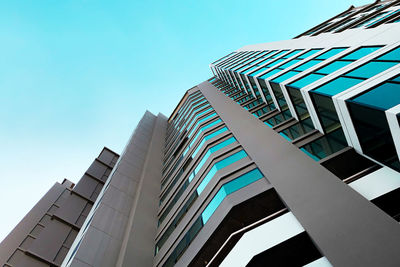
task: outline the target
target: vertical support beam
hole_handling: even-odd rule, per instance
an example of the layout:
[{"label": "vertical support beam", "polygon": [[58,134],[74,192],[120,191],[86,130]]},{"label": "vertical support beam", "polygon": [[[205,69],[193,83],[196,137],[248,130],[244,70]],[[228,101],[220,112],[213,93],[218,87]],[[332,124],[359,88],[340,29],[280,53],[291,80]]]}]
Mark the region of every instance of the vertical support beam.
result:
[{"label": "vertical support beam", "polygon": [[228,98],[210,83],[205,82],[197,86],[255,163],[274,187],[283,200],[305,229],[322,252],[334,266],[398,266],[400,259],[398,248],[400,244],[400,225],[392,218],[348,186],[335,176],[282,137]]}]

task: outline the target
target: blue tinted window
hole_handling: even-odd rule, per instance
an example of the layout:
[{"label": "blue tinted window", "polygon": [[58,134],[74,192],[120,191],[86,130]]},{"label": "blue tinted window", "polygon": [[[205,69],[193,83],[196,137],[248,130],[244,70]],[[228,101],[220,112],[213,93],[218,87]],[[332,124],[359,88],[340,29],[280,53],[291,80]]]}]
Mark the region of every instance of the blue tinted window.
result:
[{"label": "blue tinted window", "polygon": [[277,60],[271,63],[266,66],[267,67],[269,68],[278,64],[286,60],[284,59],[277,59]]},{"label": "blue tinted window", "polygon": [[321,49],[313,49],[309,51],[297,57],[297,58],[302,59],[304,59],[314,54],[319,51],[321,51]]},{"label": "blue tinted window", "polygon": [[297,54],[303,50],[301,49],[297,50],[291,52],[284,56],[282,57],[286,59],[287,59]]},{"label": "blue tinted window", "polygon": [[313,91],[333,96],[363,81],[364,80],[349,78],[343,77],[339,77],[329,82],[314,90]]},{"label": "blue tinted window", "polygon": [[225,127],[222,128],[216,131],[205,136],[204,137],[202,141],[198,146],[194,152],[193,151],[192,158],[195,158],[198,152],[207,140],[211,139],[216,136],[222,133],[227,131],[227,128]]},{"label": "blue tinted window", "polygon": [[316,72],[325,74],[329,74],[334,72],[346,66],[353,62],[345,61],[334,61],[326,66],[316,71]]},{"label": "blue tinted window", "polygon": [[276,58],[287,52],[289,50],[281,50],[283,51],[279,52],[271,57],[272,58]]},{"label": "blue tinted window", "polygon": [[386,110],[400,104],[400,84],[391,83],[387,82],[353,99],[353,101],[359,103],[364,104]]},{"label": "blue tinted window", "polygon": [[306,86],[324,77],[325,77],[325,75],[315,74],[310,74],[306,76],[293,83],[289,84],[293,87],[301,88]]},{"label": "blue tinted window", "polygon": [[348,60],[357,60],[381,48],[381,46],[376,46],[378,47],[362,47],[358,49],[346,56],[341,59]]},{"label": "blue tinted window", "polygon": [[200,134],[202,134],[203,131],[221,122],[221,119],[219,119],[217,120],[206,125],[205,125],[201,128],[200,129],[196,135],[193,139],[189,146],[190,148],[197,139]]},{"label": "blue tinted window", "polygon": [[254,70],[260,66],[254,66],[252,67],[247,70],[241,73],[245,74]]},{"label": "blue tinted window", "polygon": [[[389,12],[384,12],[379,14],[375,16],[374,16],[371,18],[370,18],[362,23],[356,26],[358,28],[370,23],[370,22],[378,18],[383,16],[387,13]],[[376,23],[374,22],[375,23],[371,23],[372,24]],[[367,28],[369,26],[368,24]]]},{"label": "blue tinted window", "polygon": [[277,73],[283,70],[278,69],[274,69],[276,70],[273,70],[261,76],[260,79],[265,79],[271,76],[272,76]]},{"label": "blue tinted window", "polygon": [[197,174],[207,160],[212,154],[221,149],[237,141],[236,140],[234,137],[232,137],[218,144],[213,146],[209,149],[208,150],[203,157],[195,169],[194,173]]},{"label": "blue tinted window", "polygon": [[346,74],[346,76],[351,76],[363,78],[369,78],[383,71],[388,69],[393,66],[399,64],[396,62],[370,62]]},{"label": "blue tinted window", "polygon": [[268,69],[265,67],[263,67],[253,73],[249,74],[251,76],[255,76],[260,73]]},{"label": "blue tinted window", "polygon": [[[369,27],[374,25],[381,21],[390,16],[394,16],[392,15],[397,14],[400,12],[400,10],[396,10],[396,11],[390,13],[385,16],[384,16],[368,25],[365,27]],[[386,11],[385,13],[387,13]]]},{"label": "blue tinted window", "polygon": [[201,194],[201,193],[214,176],[218,170],[222,169],[246,157],[247,157],[247,153],[242,150],[238,152],[214,164],[212,167],[203,179],[196,190],[199,195]]},{"label": "blue tinted window", "polygon": [[[215,114],[217,113],[213,112],[212,113],[207,116],[206,116],[198,121],[192,129],[189,135],[189,139],[194,129],[196,129],[198,126],[199,125],[209,119],[217,115]],[[198,116],[197,116],[193,119],[196,120]]]},{"label": "blue tinted window", "polygon": [[324,60],[336,55],[341,52],[347,49],[348,48],[334,48],[322,54],[315,58],[318,59]]},{"label": "blue tinted window", "polygon": [[210,202],[202,213],[203,224],[205,224],[211,216],[221,203],[226,196],[264,177],[258,169],[255,169],[223,185],[221,188]]},{"label": "blue tinted window", "polygon": [[299,71],[303,71],[308,69],[322,62],[321,60],[311,60],[307,62],[303,64],[302,64],[294,69],[295,70]]},{"label": "blue tinted window", "polygon": [[381,60],[387,60],[396,61],[400,61],[400,48],[397,48],[393,50],[378,58],[376,59]]},{"label": "blue tinted window", "polygon": [[397,77],[390,80],[395,81],[400,82],[400,76]]},{"label": "blue tinted window", "polygon": [[[190,119],[187,121],[191,121],[189,125],[188,124],[187,129],[191,129],[192,126],[196,121],[199,117],[213,110],[210,106],[209,108],[208,108],[203,111],[199,113],[194,116],[192,115]],[[204,121],[204,118],[201,120]],[[192,129],[193,130],[195,127]],[[209,106],[208,104],[207,106]],[[197,125],[196,126],[197,128]]]},{"label": "blue tinted window", "polygon": [[301,59],[293,59],[288,62],[278,67],[281,69],[284,69],[289,67],[301,61]]},{"label": "blue tinted window", "polygon": [[288,79],[298,74],[299,74],[299,72],[291,71],[288,72],[274,79],[273,81],[279,83]]}]

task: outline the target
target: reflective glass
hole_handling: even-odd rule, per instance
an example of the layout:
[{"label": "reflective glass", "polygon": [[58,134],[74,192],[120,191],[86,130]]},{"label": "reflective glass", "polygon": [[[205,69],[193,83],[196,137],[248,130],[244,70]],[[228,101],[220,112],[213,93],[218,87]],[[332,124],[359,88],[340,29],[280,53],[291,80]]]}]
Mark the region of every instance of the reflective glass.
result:
[{"label": "reflective glass", "polygon": [[[373,22],[366,26],[367,27],[369,27],[374,25],[381,21],[390,16],[394,16],[392,15],[397,14],[400,12],[400,10],[396,10],[396,11],[390,13],[384,16],[383,16],[379,19]],[[386,11],[385,13],[387,13]]]},{"label": "reflective glass", "polygon": [[363,81],[364,80],[350,78],[344,77],[339,77],[329,82],[314,90],[313,91],[321,93],[332,96],[337,94],[359,83]]},{"label": "reflective glass", "polygon": [[282,131],[281,134],[284,134],[290,141],[295,139],[305,134],[314,130],[313,124],[311,118],[308,118],[304,120],[299,122],[292,126]]},{"label": "reflective glass", "polygon": [[208,149],[208,150],[202,158],[201,160],[195,169],[194,171],[196,175],[197,174],[204,164],[212,154],[221,149],[237,141],[236,140],[234,137],[232,137],[228,139],[216,145],[215,145]]},{"label": "reflective glass", "polygon": [[285,69],[301,61],[303,59],[293,59],[288,62],[278,67],[281,69]]},{"label": "reflective glass", "polygon": [[300,149],[312,158],[317,161],[326,157],[348,146],[347,145],[342,129],[339,129],[330,133],[308,144]]},{"label": "reflective glass", "polygon": [[364,104],[375,107],[381,109],[386,110],[400,104],[400,84],[391,83],[387,82],[357,97],[353,99],[354,102]]},{"label": "reflective glass", "polygon": [[286,60],[284,59],[277,59],[277,60],[267,65],[266,67],[269,68],[278,64]]},{"label": "reflective glass", "polygon": [[400,76],[397,77],[390,80],[394,81],[399,82],[400,82]]},{"label": "reflective glass", "polygon": [[241,73],[245,74],[254,70],[260,66],[254,66],[245,71],[241,72]]},{"label": "reflective glass", "polygon": [[247,157],[246,151],[242,150],[238,152],[214,164],[207,174],[203,179],[196,190],[199,195],[201,194],[201,193],[214,176],[218,170],[222,169],[246,157]]},{"label": "reflective glass", "polygon": [[316,72],[324,74],[329,74],[334,72],[348,65],[353,62],[347,61],[342,61],[338,60],[340,61],[335,61],[316,71]]},{"label": "reflective glass", "polygon": [[374,22],[375,23],[370,23],[370,22],[375,20],[383,16],[387,13],[389,12],[384,12],[379,14],[378,13],[375,17],[374,15],[373,17],[368,19],[362,23],[356,26],[358,28],[363,26],[367,24],[371,24],[369,25],[365,26],[367,27],[370,26],[370,25],[376,23]]},{"label": "reflective glass", "polygon": [[276,70],[273,70],[261,76],[260,75],[260,79],[267,79],[267,78],[276,74],[280,72],[281,71],[283,70],[278,69],[274,69]]},{"label": "reflective glass", "polygon": [[[187,126],[187,130],[189,130],[199,117],[212,110],[214,109],[208,105],[204,107],[209,107],[205,109],[201,112],[195,115],[194,115],[196,113],[192,113],[194,114],[188,119],[189,122],[190,120],[190,124]],[[183,126],[182,130],[184,128]]]},{"label": "reflective glass", "polygon": [[372,61],[346,74],[346,76],[351,76],[363,78],[367,79],[372,77],[398,64],[397,62],[378,62]]},{"label": "reflective glass", "polygon": [[398,61],[400,61],[400,48],[397,48],[387,53],[382,56],[376,59],[381,60]]},{"label": "reflective glass", "polygon": [[299,74],[299,72],[291,71],[290,71],[286,73],[282,75],[281,75],[273,80],[271,81],[279,83],[284,81],[298,74]]},{"label": "reflective glass", "polygon": [[282,57],[286,59],[287,59],[297,54],[302,51],[304,50],[300,49],[297,49],[299,50],[295,50],[289,53],[284,56]]},{"label": "reflective glass", "polygon": [[200,129],[196,135],[195,138],[194,137],[192,141],[189,146],[190,148],[197,139],[200,134],[205,130],[223,121],[220,120],[222,119],[219,119],[215,121],[206,125],[205,125],[201,128]]},{"label": "reflective glass", "polygon": [[255,76],[260,73],[268,69],[265,67],[263,67],[253,73],[249,74],[251,76]]},{"label": "reflective glass", "polygon": [[332,49],[322,54],[315,58],[318,59],[324,60],[336,55],[343,51],[347,49],[348,48],[332,48]]},{"label": "reflective glass", "polygon": [[319,51],[321,51],[321,49],[313,49],[309,51],[297,57],[297,58],[302,59],[304,59],[314,54]]},{"label": "reflective glass", "polygon": [[198,152],[202,147],[207,140],[211,139],[216,136],[227,131],[228,129],[225,127],[222,128],[216,131],[205,136],[194,152],[193,151],[192,158],[195,158]]},{"label": "reflective glass", "polygon": [[295,70],[299,71],[303,71],[308,69],[322,62],[321,60],[311,60],[307,62],[303,64],[302,64],[294,69]]},{"label": "reflective glass", "polygon": [[358,49],[344,57],[341,59],[348,60],[352,60],[354,61],[359,59],[381,48],[381,46],[377,46],[375,47],[362,47]]},{"label": "reflective glass", "polygon": [[301,88],[302,88],[324,77],[325,77],[325,75],[315,74],[312,73],[290,84],[292,87]]},{"label": "reflective glass", "polygon": [[[190,138],[193,132],[193,130],[197,128],[200,124],[213,117],[217,115],[215,114],[217,113],[213,112],[212,113],[199,120],[195,125],[190,131],[189,135],[187,136]],[[198,116],[197,116],[193,119],[196,120]],[[208,109],[207,112],[209,111]]]},{"label": "reflective glass", "polygon": [[276,58],[287,52],[289,50],[281,50],[283,51],[279,52],[271,57],[272,58]]},{"label": "reflective glass", "polygon": [[202,213],[203,224],[205,224],[226,196],[264,177],[258,169],[254,169],[254,170],[242,175],[235,179],[223,185],[221,188],[207,206]]}]

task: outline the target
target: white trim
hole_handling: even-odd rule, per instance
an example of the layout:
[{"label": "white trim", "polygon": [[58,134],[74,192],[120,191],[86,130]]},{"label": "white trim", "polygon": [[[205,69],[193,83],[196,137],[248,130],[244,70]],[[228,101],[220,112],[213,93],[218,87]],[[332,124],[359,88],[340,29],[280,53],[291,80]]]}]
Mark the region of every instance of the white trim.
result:
[{"label": "white trim", "polygon": [[385,111],[386,116],[391,133],[393,139],[397,154],[397,155],[400,160],[400,126],[397,118],[397,114],[400,114],[400,104],[399,104],[394,107]]}]

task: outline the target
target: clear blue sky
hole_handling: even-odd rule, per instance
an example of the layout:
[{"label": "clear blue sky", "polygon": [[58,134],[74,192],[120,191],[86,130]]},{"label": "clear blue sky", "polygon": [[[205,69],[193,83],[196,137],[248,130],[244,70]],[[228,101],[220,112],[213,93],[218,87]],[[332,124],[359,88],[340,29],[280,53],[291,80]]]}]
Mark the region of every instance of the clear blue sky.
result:
[{"label": "clear blue sky", "polygon": [[53,184],[66,178],[76,182],[105,145],[120,154],[133,129],[146,109],[154,113],[162,112],[168,117],[186,90],[210,77],[209,63],[247,44],[261,43],[291,38],[313,26],[348,8],[352,4],[358,6],[373,1],[349,0],[324,1],[318,0],[282,0],[278,1],[264,0],[205,0],[201,1],[185,0],[158,1],[82,0],[2,0],[0,6],[0,138],[3,149],[0,158],[1,173],[0,184],[0,213],[3,217],[0,223],[0,239],[1,241]]}]

